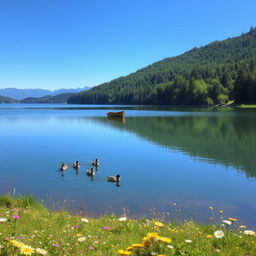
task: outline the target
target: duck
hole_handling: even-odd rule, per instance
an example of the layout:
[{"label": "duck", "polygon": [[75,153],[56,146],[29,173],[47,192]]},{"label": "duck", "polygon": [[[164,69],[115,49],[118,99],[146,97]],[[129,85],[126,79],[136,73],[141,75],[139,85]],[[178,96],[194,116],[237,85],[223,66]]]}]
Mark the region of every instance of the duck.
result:
[{"label": "duck", "polygon": [[80,164],[79,161],[77,161],[73,163],[73,168],[75,169],[79,169],[80,168]]},{"label": "duck", "polygon": [[61,171],[64,171],[68,169],[68,165],[66,163],[62,163],[61,168],[60,166]]},{"label": "duck", "polygon": [[94,176],[95,174],[95,173],[93,169],[94,168],[90,168],[89,170],[88,168],[86,172],[88,176]]},{"label": "duck", "polygon": [[99,165],[99,160],[96,158],[97,159],[92,162],[92,166],[94,166],[98,167]]},{"label": "duck", "polygon": [[116,176],[107,176],[107,181],[110,182],[119,182],[121,177],[118,173]]}]

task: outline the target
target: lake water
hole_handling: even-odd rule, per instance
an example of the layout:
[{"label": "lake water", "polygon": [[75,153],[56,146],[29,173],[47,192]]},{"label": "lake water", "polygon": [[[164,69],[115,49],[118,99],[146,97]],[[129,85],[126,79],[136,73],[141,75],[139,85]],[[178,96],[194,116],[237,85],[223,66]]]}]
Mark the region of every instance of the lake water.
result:
[{"label": "lake water", "polygon": [[[224,217],[237,217],[243,223],[255,227],[256,221],[256,114],[255,110],[171,108],[164,107],[60,105],[37,105],[15,104],[11,105],[1,104],[0,112],[0,193],[32,194],[52,207],[62,206],[74,212],[82,210],[89,216],[96,216],[112,212],[121,214],[124,208],[128,210],[130,216],[150,216],[155,212],[168,216],[167,211],[172,216],[177,215],[181,218],[193,219],[205,222],[211,217],[208,207],[213,206],[215,210],[224,210]],[[106,113],[110,110],[117,111],[123,109],[126,113],[125,123],[106,119]],[[95,157],[100,159],[100,166],[93,180],[85,174]],[[106,176],[120,174],[122,178],[119,186],[106,181]],[[63,161],[71,167],[62,174],[58,169]],[[80,160],[81,168],[77,173],[71,166],[75,160]],[[177,203],[176,209],[171,205]]]}]

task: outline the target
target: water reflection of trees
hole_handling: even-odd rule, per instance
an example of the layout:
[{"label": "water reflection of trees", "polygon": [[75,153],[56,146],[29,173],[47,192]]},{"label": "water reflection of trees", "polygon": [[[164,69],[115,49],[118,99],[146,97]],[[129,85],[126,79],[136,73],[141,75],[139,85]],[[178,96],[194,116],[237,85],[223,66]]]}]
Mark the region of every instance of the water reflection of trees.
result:
[{"label": "water reflection of trees", "polygon": [[97,120],[118,128],[127,130],[133,132],[146,139],[161,145],[180,150],[187,153],[192,156],[196,156],[201,158],[205,161],[220,163],[226,166],[232,166],[246,172],[247,176],[252,177],[256,177],[256,128],[256,118],[239,115],[222,115],[218,116],[189,116],[169,117],[165,116],[143,117],[128,117],[125,124],[121,124],[117,122],[107,120],[103,118],[94,118]]}]

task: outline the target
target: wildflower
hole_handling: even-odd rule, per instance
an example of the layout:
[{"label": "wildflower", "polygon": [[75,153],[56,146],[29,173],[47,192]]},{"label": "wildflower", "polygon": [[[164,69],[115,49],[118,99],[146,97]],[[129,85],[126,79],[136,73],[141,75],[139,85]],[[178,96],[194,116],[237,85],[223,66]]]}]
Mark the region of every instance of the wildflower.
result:
[{"label": "wildflower", "polygon": [[229,220],[223,220],[222,222],[228,225],[231,225],[233,223]]},{"label": "wildflower", "polygon": [[224,214],[222,213],[225,211],[221,210],[219,212],[220,214]]},{"label": "wildflower", "polygon": [[135,248],[143,248],[145,246],[142,244],[132,244],[132,247]]},{"label": "wildflower", "polygon": [[247,227],[245,225],[241,225],[239,226],[241,229],[245,229]]},{"label": "wildflower", "polygon": [[192,240],[187,240],[189,239],[185,240],[186,243],[192,243]]},{"label": "wildflower", "polygon": [[229,218],[230,221],[234,222],[239,221],[235,218]]},{"label": "wildflower", "polygon": [[124,250],[118,250],[118,253],[122,255],[130,255],[131,253],[131,252]]},{"label": "wildflower", "polygon": [[82,218],[81,221],[87,223],[90,221],[86,218]]},{"label": "wildflower", "polygon": [[45,255],[48,253],[47,251],[43,249],[37,248],[36,251],[38,254]]},{"label": "wildflower", "polygon": [[210,239],[214,236],[211,235],[207,235],[206,237]]},{"label": "wildflower", "polygon": [[20,248],[26,246],[24,244],[16,240],[9,240],[8,242],[16,247]]},{"label": "wildflower", "polygon": [[126,248],[126,251],[129,251],[133,249],[135,247],[130,246]]},{"label": "wildflower", "polygon": [[78,237],[80,237],[83,236],[79,233],[75,235]]},{"label": "wildflower", "polygon": [[172,249],[174,249],[174,247],[170,245],[167,245],[167,248]]},{"label": "wildflower", "polygon": [[163,223],[156,221],[154,222],[155,226],[159,227],[163,227],[165,225]]},{"label": "wildflower", "polygon": [[0,218],[0,222],[5,222],[9,219],[6,218]]},{"label": "wildflower", "polygon": [[108,226],[105,226],[104,225],[103,230],[109,230],[112,229]]},{"label": "wildflower", "polygon": [[20,216],[18,215],[13,215],[12,218],[16,220],[20,219]]},{"label": "wildflower", "polygon": [[56,242],[58,243],[53,244],[53,246],[58,247],[60,246],[60,243]]},{"label": "wildflower", "polygon": [[246,230],[245,229],[244,234],[252,236],[253,235],[255,235],[255,232],[251,230]]},{"label": "wildflower", "polygon": [[120,217],[118,220],[122,222],[126,221],[127,219],[127,217],[123,216],[125,217]]},{"label": "wildflower", "polygon": [[212,205],[211,207],[210,205],[209,210],[212,211],[213,209]]},{"label": "wildflower", "polygon": [[220,238],[224,237],[224,232],[222,230],[218,230],[214,232],[214,236],[219,239]]},{"label": "wildflower", "polygon": [[158,241],[167,242],[165,243],[170,243],[172,240],[169,238],[158,236],[156,237]]},{"label": "wildflower", "polygon": [[175,206],[178,204],[174,203],[171,205]]},{"label": "wildflower", "polygon": [[90,250],[94,250],[94,247],[93,246],[89,246],[88,249]]},{"label": "wildflower", "polygon": [[20,250],[21,254],[30,255],[34,252],[34,248],[33,248],[29,246],[25,245],[24,246],[20,248]]},{"label": "wildflower", "polygon": [[154,232],[150,233],[148,233],[147,236],[147,238],[151,239],[152,238],[156,238],[158,235],[158,233]]},{"label": "wildflower", "polygon": [[79,242],[83,242],[87,239],[84,237],[79,237],[78,240]]}]

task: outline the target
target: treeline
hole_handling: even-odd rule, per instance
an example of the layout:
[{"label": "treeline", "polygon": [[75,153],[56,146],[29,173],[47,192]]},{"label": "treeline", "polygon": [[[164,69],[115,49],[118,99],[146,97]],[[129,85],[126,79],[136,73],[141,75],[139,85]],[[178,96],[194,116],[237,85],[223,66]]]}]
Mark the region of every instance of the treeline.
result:
[{"label": "treeline", "polygon": [[238,37],[225,40],[220,42],[216,41],[204,47],[199,48],[195,48],[179,56],[162,60],[127,76],[119,78],[95,87],[88,91],[82,92],[71,97],[67,103],[90,104],[175,104],[199,105],[204,104],[208,105],[225,103],[232,98],[238,103],[256,103],[256,86],[255,82],[256,74],[256,29],[252,27],[249,32]]},{"label": "treeline", "polygon": [[62,94],[61,94],[53,96],[49,95],[41,97],[29,97],[24,99],[19,102],[22,103],[49,103],[47,104],[55,103],[53,104],[60,103],[66,103],[69,98],[73,95],[75,94],[73,93],[64,93]]}]

